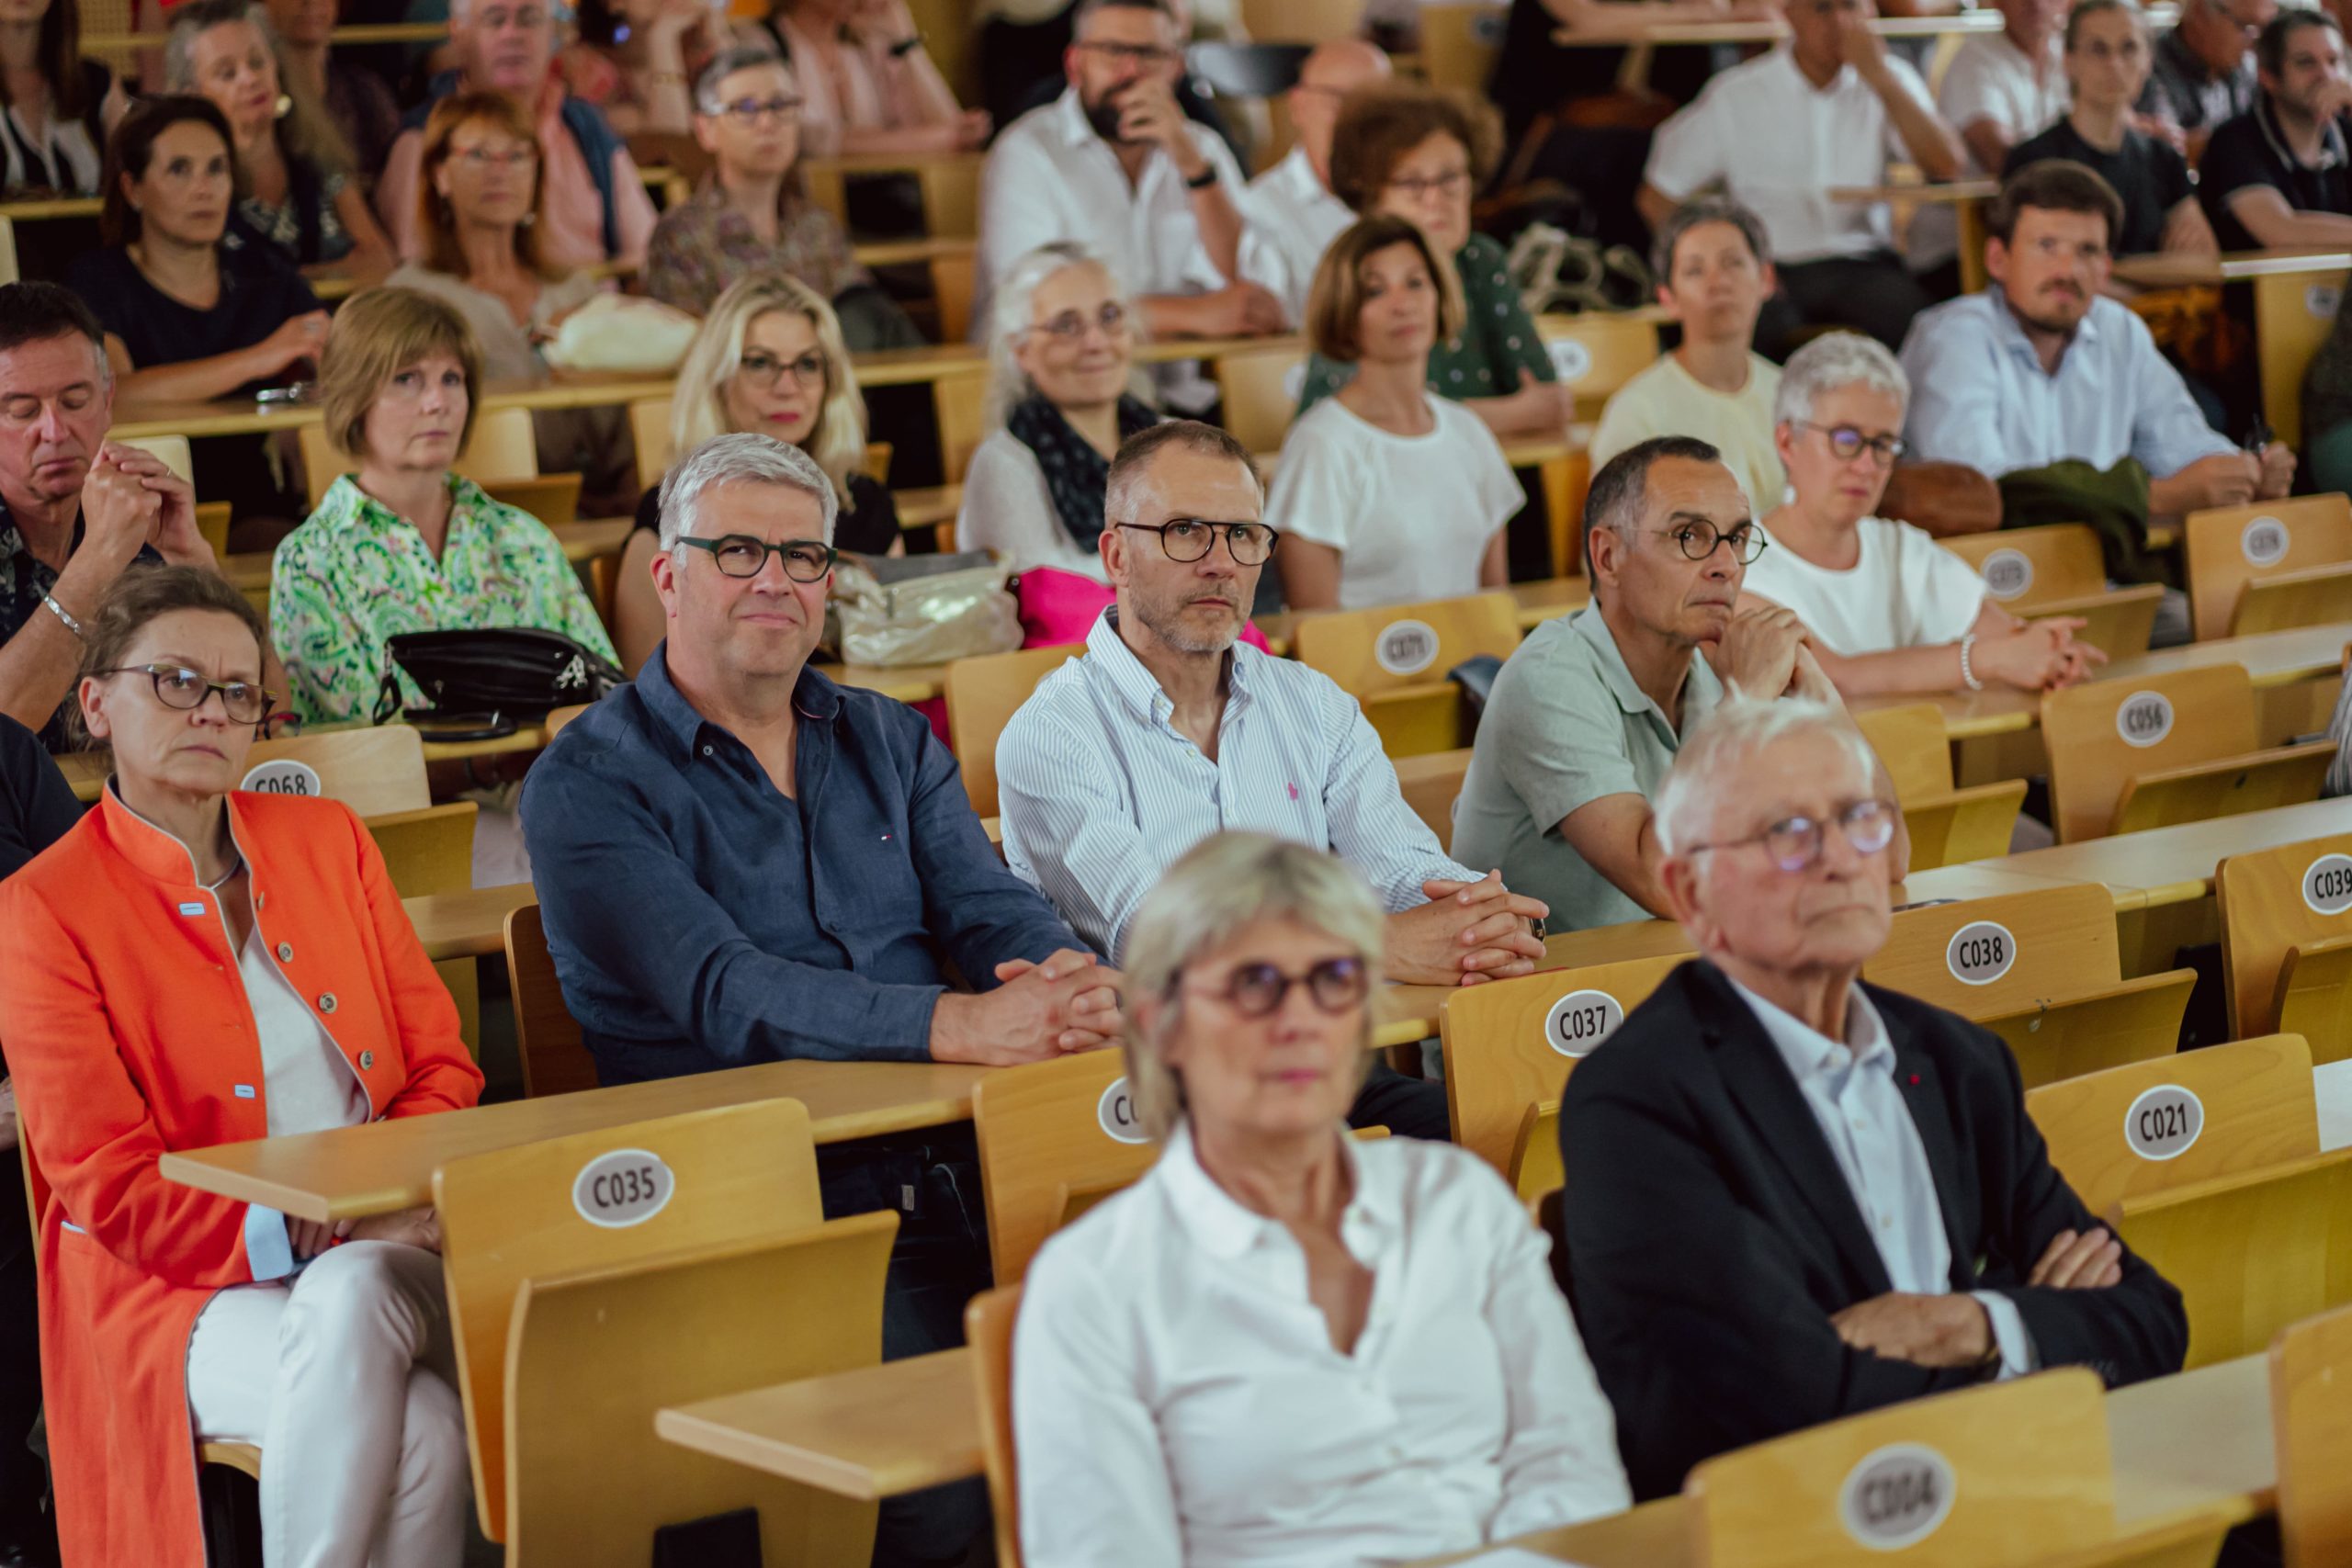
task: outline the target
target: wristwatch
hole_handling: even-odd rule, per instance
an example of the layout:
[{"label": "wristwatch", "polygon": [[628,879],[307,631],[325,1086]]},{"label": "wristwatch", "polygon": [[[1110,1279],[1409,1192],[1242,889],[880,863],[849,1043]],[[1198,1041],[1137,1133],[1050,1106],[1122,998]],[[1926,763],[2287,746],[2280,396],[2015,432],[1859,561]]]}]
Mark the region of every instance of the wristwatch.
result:
[{"label": "wristwatch", "polygon": [[1199,190],[1206,188],[1216,184],[1218,178],[1217,170],[1213,161],[1207,164],[1200,175],[1187,179],[1185,183],[1188,189]]},{"label": "wristwatch", "polygon": [[891,43],[887,50],[893,59],[901,59],[922,46],[922,34],[918,33]]}]

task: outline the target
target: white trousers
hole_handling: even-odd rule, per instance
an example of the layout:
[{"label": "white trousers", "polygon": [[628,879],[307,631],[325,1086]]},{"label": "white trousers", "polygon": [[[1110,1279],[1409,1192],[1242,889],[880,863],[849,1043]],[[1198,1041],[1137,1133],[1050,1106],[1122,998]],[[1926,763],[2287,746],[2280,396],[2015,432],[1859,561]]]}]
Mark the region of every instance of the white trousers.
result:
[{"label": "white trousers", "polygon": [[263,1450],[260,1501],[266,1568],[452,1568],[462,1557],[471,1483],[460,1400],[456,1392],[441,1262],[436,1254],[403,1245],[363,1240],[331,1248],[287,1280],[232,1287],[216,1293],[197,1320],[188,1348],[187,1386],[193,1425],[200,1440],[255,1443]]}]

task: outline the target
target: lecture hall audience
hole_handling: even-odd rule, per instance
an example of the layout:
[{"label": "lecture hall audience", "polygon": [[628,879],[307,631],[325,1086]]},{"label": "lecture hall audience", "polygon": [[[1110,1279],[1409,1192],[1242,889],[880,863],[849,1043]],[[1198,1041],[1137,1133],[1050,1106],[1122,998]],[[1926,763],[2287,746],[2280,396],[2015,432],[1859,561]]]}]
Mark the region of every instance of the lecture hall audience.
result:
[{"label": "lecture hall audience", "polygon": [[2189,1333],[2179,1293],[2101,1226],[2055,1170],[2023,1104],[2018,1064],[1999,1037],[1945,1010],[1858,978],[1888,938],[1898,807],[1888,797],[1871,749],[1843,715],[1809,701],[1726,703],[1684,746],[1657,799],[1658,882],[1696,952],[1568,1075],[1558,1122],[1566,1190],[1563,1238],[1583,1338],[1616,1416],[1619,1449],[1637,1499],[1674,1493],[1694,1463],[1725,1450],[1922,1395],[2069,1364],[2091,1367],[2110,1388],[2180,1370]]},{"label": "lecture hall audience", "polygon": [[583,0],[577,9],[574,39],[559,51],[555,63],[570,95],[595,107],[622,137],[684,135],[689,127],[688,88],[702,67],[729,40],[724,13],[700,0]]},{"label": "lecture hall audience", "polygon": [[1787,361],[1777,399],[1775,436],[1791,481],[1788,500],[1758,521],[1766,547],[1747,574],[1742,600],[1792,612],[1825,673],[1845,695],[1980,690],[1990,684],[2037,692],[2075,683],[2106,660],[2102,651],[2073,639],[2084,620],[2055,615],[2026,624],[1999,606],[1974,569],[1920,528],[1874,514],[1903,447],[1904,417],[1911,389],[1898,362],[1883,345],[1855,333],[1832,333],[1807,344]]},{"label": "lecture hall audience", "polygon": [[2256,38],[2278,10],[2278,0],[2195,0],[2180,6],[2176,24],[2156,41],[2152,52],[2151,76],[2137,104],[2142,130],[2174,142],[2193,164],[2199,160],[2212,132],[2222,123],[2253,108],[2258,91],[2254,48]]},{"label": "lecture hall audience", "polygon": [[53,283],[15,282],[0,286],[0,711],[37,733],[51,752],[73,749],[66,720],[85,638],[101,602],[134,561],[218,569],[217,558],[196,526],[194,494],[161,461],[144,451],[107,442],[115,386],[97,321],[77,295]]},{"label": "lecture hall audience", "polygon": [[2214,130],[2199,163],[2199,194],[2223,251],[2341,245],[2352,241],[2352,152],[2348,152],[2345,117],[2352,108],[2352,76],[2347,76],[2343,34],[2328,11],[2288,6],[2263,28],[2255,46],[2259,90],[2250,109]]},{"label": "lecture hall audience", "polygon": [[804,88],[800,127],[810,154],[824,157],[899,153],[949,153],[978,149],[988,139],[991,118],[985,109],[964,110],[929,54],[922,31],[904,0],[775,0],[765,14],[741,29],[773,44],[776,56],[789,62]]},{"label": "lecture hall audience", "polygon": [[390,87],[376,71],[337,56],[331,42],[340,0],[266,0],[266,10],[277,38],[277,56],[290,92],[305,91],[326,113],[352,152],[356,174],[363,184],[373,184],[401,128],[401,109]]},{"label": "lecture hall audience", "polygon": [[[1086,637],[1086,655],[1048,673],[1000,734],[996,748],[1005,860],[1015,874],[1042,891],[1084,940],[1118,962],[1141,903],[1159,874],[1201,838],[1221,827],[1250,826],[1336,852],[1372,885],[1388,916],[1387,973],[1417,984],[1467,985],[1529,973],[1544,952],[1535,929],[1546,908],[1449,857],[1402,797],[1395,770],[1358,704],[1319,671],[1239,643],[1260,573],[1279,540],[1260,516],[1262,495],[1247,453],[1221,430],[1177,420],[1128,439],[1112,468],[1100,550],[1117,595]],[[1354,1104],[1353,1122],[1414,1136],[1445,1137],[1448,1121],[1442,1087],[1376,1067]]]},{"label": "lecture hall audience", "polygon": [[[1996,0],[2004,25],[1999,32],[1973,35],[1962,41],[1937,87],[1937,113],[1960,139],[1964,152],[1962,178],[1988,178],[2004,169],[2010,150],[2020,141],[2040,133],[2064,117],[2069,98],[2062,35],[2068,0]],[[1905,238],[1905,259],[1922,275],[1949,268],[1935,292],[1939,298],[1957,290],[1959,228],[1955,208],[1946,203],[1927,203],[1914,214]]]},{"label": "lecture hall audience", "polygon": [[79,0],[26,0],[0,17],[0,187],[9,197],[97,195],[108,132],[130,107],[130,95],[105,64],[80,55]]},{"label": "lecture hall audience", "polygon": [[396,260],[355,176],[354,154],[305,84],[287,78],[266,8],[253,0],[187,0],[175,10],[166,51],[166,82],[170,91],[200,95],[220,110],[234,136],[239,182],[238,219],[252,237],[277,246],[312,276],[330,267],[372,280],[389,273]]},{"label": "lecture hall audience", "polygon": [[1758,317],[1776,287],[1769,241],[1756,214],[1724,197],[1702,197],[1678,207],[1658,230],[1653,254],[1658,302],[1680,329],[1679,344],[1626,381],[1608,400],[1589,446],[1589,461],[1596,472],[1617,455],[1651,437],[1685,434],[1713,446],[1759,511],[1779,503],[1786,478],[1773,438],[1773,407],[1781,371],[1752,348]]},{"label": "lecture hall audience", "polygon": [[[866,472],[866,413],[840,324],[823,299],[791,276],[770,275],[742,278],[719,296],[680,366],[671,412],[671,451],[688,454],[718,434],[751,432],[769,435],[807,451],[826,474],[839,507],[832,541],[837,549],[872,556],[905,554],[892,492]],[[662,487],[658,482],[642,491],[632,532],[620,558],[612,630],[623,669],[634,676],[664,635],[665,618],[650,570],[659,546]]]},{"label": "lecture hall audience", "polygon": [[1350,369],[1348,381],[1297,419],[1284,438],[1265,508],[1265,520],[1291,545],[1278,561],[1285,602],[1294,610],[1353,609],[1465,594],[1509,585],[1506,525],[1526,499],[1492,431],[1461,404],[1429,390],[1430,359],[1436,346],[1462,335],[1465,306],[1453,267],[1424,230],[1408,219],[1378,214],[1361,220],[1332,243],[1317,271],[1305,323],[1307,343],[1320,363]]},{"label": "lecture hall audience", "polygon": [[163,1154],[470,1107],[482,1089],[448,992],[427,960],[369,831],[343,803],[240,790],[249,751],[270,710],[259,615],[217,573],[164,566],[127,574],[92,618],[78,685],[82,724],[111,754],[113,774],[96,809],[0,890],[0,1034],[46,1201],[38,1218],[46,1423],[66,1561],[81,1564],[194,1562],[203,1556],[194,1442],[246,1442],[266,1450],[259,1512],[273,1559],[444,1568],[462,1551],[471,1491],[462,1408],[450,1382],[438,1225],[429,1207],[329,1224],[194,1190],[159,1173]]},{"label": "lecture hall audience", "polygon": [[1242,263],[1244,272],[1277,295],[1294,328],[1305,320],[1309,290],[1321,255],[1355,216],[1331,188],[1330,151],[1341,105],[1351,92],[1390,80],[1393,65],[1382,49],[1363,39],[1337,39],[1319,43],[1301,63],[1298,78],[1283,99],[1295,140],[1288,153],[1250,181],[1248,189],[1248,246]]},{"label": "lecture hall audience", "polygon": [[1378,904],[1361,877],[1320,850],[1257,832],[1212,834],[1171,865],[1134,921],[1124,1059],[1140,1120],[1161,1151],[1149,1173],[1047,1240],[1026,1275],[1012,1357],[1012,1424],[1020,1454],[1022,1558],[1033,1568],[1381,1562],[1465,1549],[1623,1509],[1630,1500],[1610,1412],[1547,1265],[1545,1239],[1496,1174],[1468,1152],[1418,1139],[1353,1140],[1341,1121],[1366,1070],[1385,931]]}]

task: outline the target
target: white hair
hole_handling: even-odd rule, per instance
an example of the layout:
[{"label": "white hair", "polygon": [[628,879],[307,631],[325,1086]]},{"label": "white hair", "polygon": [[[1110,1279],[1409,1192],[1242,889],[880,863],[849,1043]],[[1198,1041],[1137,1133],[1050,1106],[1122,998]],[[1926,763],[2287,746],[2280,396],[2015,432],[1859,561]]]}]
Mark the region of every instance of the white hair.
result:
[{"label": "white hair", "polygon": [[1726,700],[1685,739],[1655,803],[1654,828],[1661,848],[1671,856],[1702,842],[1720,804],[1743,786],[1744,764],[1772,743],[1795,736],[1819,734],[1861,769],[1866,778],[1876,779],[1877,760],[1868,742],[1841,710],[1813,699],[1786,697],[1773,701],[1736,695]]},{"label": "white hair", "polygon": [[769,68],[781,69],[788,82],[797,84],[791,64],[770,47],[741,46],[725,50],[712,59],[695,80],[693,107],[695,113],[708,118],[722,114],[724,107],[719,90],[726,77],[748,70]]},{"label": "white hair", "polygon": [[[984,430],[1001,430],[1011,410],[1034,389],[1014,355],[1015,344],[1033,328],[1034,295],[1048,279],[1073,266],[1093,266],[1102,270],[1114,298],[1125,308],[1131,344],[1143,341],[1145,323],[1136,299],[1114,266],[1100,253],[1079,242],[1058,241],[1040,245],[1019,257],[994,288],[989,312],[989,373],[984,405]],[[1131,384],[1141,374],[1131,371]]]},{"label": "white hair", "polygon": [[739,433],[718,435],[705,442],[672,468],[662,485],[658,541],[663,550],[675,550],[681,538],[697,533],[700,503],[707,490],[739,482],[778,486],[804,491],[818,499],[821,510],[823,543],[832,543],[839,505],[831,482],[814,458],[799,448],[761,433]]},{"label": "white hair", "polygon": [[1834,332],[1815,339],[1796,351],[1785,364],[1773,408],[1774,424],[1811,422],[1816,401],[1822,395],[1858,384],[1893,397],[1898,404],[1898,420],[1908,405],[1911,385],[1894,355],[1876,340],[1850,332]]}]

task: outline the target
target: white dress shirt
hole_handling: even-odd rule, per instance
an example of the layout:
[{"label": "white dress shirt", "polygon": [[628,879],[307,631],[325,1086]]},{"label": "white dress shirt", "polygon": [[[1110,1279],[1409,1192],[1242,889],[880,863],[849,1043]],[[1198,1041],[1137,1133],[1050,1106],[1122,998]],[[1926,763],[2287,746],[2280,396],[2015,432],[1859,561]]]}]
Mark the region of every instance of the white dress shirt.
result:
[{"label": "white dress shirt", "polygon": [[1334,1568],[1455,1551],[1622,1510],[1631,1504],[1608,1405],[1547,1268],[1546,1243],[1498,1176],[1464,1150],[1419,1140],[1340,1141],[1355,1174],[1340,1232],[1347,1251],[1374,1276],[1368,1317],[1351,1354],[1340,1352],[1310,1295],[1304,1251],[1284,1225],[1243,1208],[1205,1173],[1181,1126],[1150,1173],[1048,1240],[1028,1274],[1013,1341],[1013,1423],[1020,1464],[1022,1552],[1030,1568]]},{"label": "white dress shirt", "polygon": [[1133,913],[1166,868],[1205,837],[1227,829],[1249,829],[1329,850],[1352,865],[1391,913],[1419,907],[1427,879],[1478,880],[1479,874],[1445,857],[1434,835],[1404,801],[1393,765],[1356,701],[1318,671],[1239,643],[1228,654],[1228,693],[1214,761],[1171,724],[1172,701],[1117,633],[1114,606],[1095,621],[1085,652],[1046,676],[1000,734],[997,755],[1004,853],[1010,869],[1044,893],[1077,934],[1117,963]]},{"label": "white dress shirt", "polygon": [[[1815,88],[1784,46],[1713,76],[1696,100],[1658,127],[1644,179],[1659,193],[1679,203],[1716,180],[1763,220],[1776,261],[1794,264],[1837,256],[1854,257],[1894,249],[1888,206],[1831,201],[1831,188],[1883,186],[1889,159],[1908,159],[1909,152],[1879,95],[1849,65],[1825,88]],[[1887,63],[1903,89],[1928,113],[1934,107],[1925,84],[1905,62],[1891,57]]]},{"label": "white dress shirt", "polygon": [[[1982,167],[1965,143],[1965,133],[1972,125],[1988,121],[2001,130],[2012,147],[2047,130],[2066,113],[2070,89],[2063,67],[2063,39],[2053,34],[2040,67],[2005,32],[1972,36],[1958,49],[1937,90],[1937,107],[1941,119],[1963,139],[1962,177],[1998,177],[2002,171]],[[1951,259],[1958,247],[1957,209],[1949,202],[1926,202],[1915,213],[1905,235],[1907,258],[1913,268],[1923,270]]]},{"label": "white dress shirt", "polygon": [[[1105,259],[1121,287],[1138,296],[1212,292],[1229,281],[1204,250],[1185,180],[1164,151],[1154,147],[1132,185],[1111,145],[1094,130],[1073,86],[1050,104],[1020,117],[998,137],[983,166],[973,330],[977,341],[989,331],[992,288],[1024,254],[1051,242],[1081,242]],[[1212,130],[1187,119],[1184,130],[1216,172],[1238,215],[1247,213],[1244,180],[1231,153]],[[1214,402],[1215,389],[1193,362],[1179,362],[1180,370],[1160,367],[1160,393],[1179,407],[1196,412]]]},{"label": "white dress shirt", "polygon": [[2208,455],[2236,451],[2235,445],[2211,428],[2180,378],[2154,344],[2146,324],[2128,306],[2098,295],[2052,375],[2043,371],[2038,355],[1996,286],[1931,308],[1914,320],[1900,357],[1913,391],[1905,433],[1912,458],[1962,463],[1992,477],[2073,459],[2104,470],[2128,457],[2138,459],[2152,478],[2165,479]]},{"label": "white dress shirt", "polygon": [[[1896,1292],[1918,1294],[1951,1294],[1951,1247],[1933,1178],[1917,1130],[1894,1078],[1895,1053],[1880,1017],[1860,986],[1849,987],[1845,1043],[1836,1042],[1735,981],[1734,987],[1751,1009],[1778,1050],[1822,1132]],[[2038,1364],[2032,1342],[2015,1303],[1997,1292],[1970,1292],[1987,1313],[2005,1379],[2035,1371]]]},{"label": "white dress shirt", "polygon": [[1310,288],[1320,260],[1333,241],[1356,220],[1356,215],[1329,190],[1316,174],[1304,146],[1294,146],[1284,158],[1249,183],[1247,217],[1249,240],[1240,265],[1245,277],[1269,289],[1282,301],[1289,325],[1295,331],[1302,326]]}]

